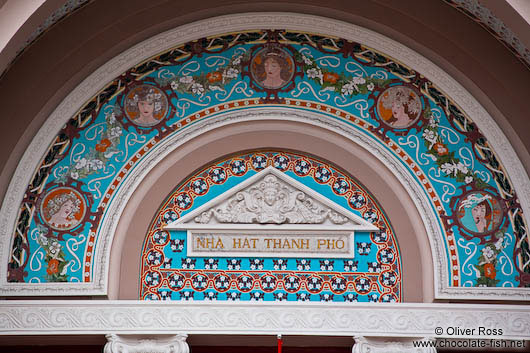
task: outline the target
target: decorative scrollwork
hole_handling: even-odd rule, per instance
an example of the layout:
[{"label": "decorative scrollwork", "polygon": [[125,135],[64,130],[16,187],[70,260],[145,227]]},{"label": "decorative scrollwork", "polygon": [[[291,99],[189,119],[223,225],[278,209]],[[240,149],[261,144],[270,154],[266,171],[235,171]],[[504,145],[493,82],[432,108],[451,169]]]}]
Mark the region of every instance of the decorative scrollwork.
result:
[{"label": "decorative scrollwork", "polygon": [[196,223],[208,223],[213,215],[219,223],[252,223],[265,224],[269,223],[278,224],[320,224],[328,220],[335,224],[343,224],[347,222],[347,218],[330,209],[323,206],[300,191],[296,191],[273,175],[267,175],[262,181],[246,190],[238,192],[235,197],[228,200],[225,205],[204,212],[194,219]]}]

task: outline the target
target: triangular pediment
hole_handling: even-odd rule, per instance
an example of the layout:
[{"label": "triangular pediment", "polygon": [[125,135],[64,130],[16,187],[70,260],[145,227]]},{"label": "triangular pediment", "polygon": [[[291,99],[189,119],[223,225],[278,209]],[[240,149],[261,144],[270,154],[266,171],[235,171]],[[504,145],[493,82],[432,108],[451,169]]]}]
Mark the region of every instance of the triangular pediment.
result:
[{"label": "triangular pediment", "polygon": [[377,227],[289,176],[270,166],[260,172],[165,227],[167,229],[199,229],[247,228],[251,225],[255,227],[280,227],[284,229],[294,228],[298,229],[311,228],[340,229],[378,231]]}]

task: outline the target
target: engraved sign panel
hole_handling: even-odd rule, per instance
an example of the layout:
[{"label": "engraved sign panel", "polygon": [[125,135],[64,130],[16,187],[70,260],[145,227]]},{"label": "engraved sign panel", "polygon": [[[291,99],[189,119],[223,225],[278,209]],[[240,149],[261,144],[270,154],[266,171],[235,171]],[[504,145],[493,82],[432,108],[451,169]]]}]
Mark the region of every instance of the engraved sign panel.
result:
[{"label": "engraved sign panel", "polygon": [[354,231],[322,230],[301,231],[269,230],[189,230],[187,234],[188,238],[187,256],[191,256],[244,257],[250,256],[271,257],[296,257],[300,256],[318,258],[346,258],[354,256],[353,241]]}]

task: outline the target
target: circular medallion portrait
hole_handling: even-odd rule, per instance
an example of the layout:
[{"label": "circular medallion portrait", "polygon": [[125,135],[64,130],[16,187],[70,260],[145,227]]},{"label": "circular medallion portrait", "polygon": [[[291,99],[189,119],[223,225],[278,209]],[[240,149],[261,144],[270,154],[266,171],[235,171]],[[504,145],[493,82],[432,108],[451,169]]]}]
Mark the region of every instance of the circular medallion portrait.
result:
[{"label": "circular medallion portrait", "polygon": [[480,234],[488,233],[497,230],[501,223],[503,218],[503,209],[501,203],[496,197],[485,191],[474,191],[467,194],[459,201],[457,209],[457,217],[459,222],[463,228],[473,233]]},{"label": "circular medallion portrait", "polygon": [[261,50],[252,58],[250,70],[254,81],[262,87],[270,89],[277,89],[283,87],[290,81],[294,74],[294,62],[292,56],[282,49],[276,48],[265,48]]},{"label": "circular medallion portrait", "polygon": [[69,187],[58,187],[48,192],[43,198],[40,207],[40,213],[45,223],[55,230],[68,230],[73,228],[80,224],[84,217],[87,208],[84,199],[78,191]]},{"label": "circular medallion portrait", "polygon": [[406,128],[413,124],[420,116],[422,109],[422,105],[418,94],[408,87],[400,86],[393,86],[388,88],[379,95],[377,102],[377,109],[380,117],[384,123],[394,128]]},{"label": "circular medallion portrait", "polygon": [[154,126],[160,122],[166,115],[168,108],[168,101],[166,95],[157,87],[150,85],[139,85],[128,92],[125,101],[125,112],[128,118],[135,124],[144,127]]}]

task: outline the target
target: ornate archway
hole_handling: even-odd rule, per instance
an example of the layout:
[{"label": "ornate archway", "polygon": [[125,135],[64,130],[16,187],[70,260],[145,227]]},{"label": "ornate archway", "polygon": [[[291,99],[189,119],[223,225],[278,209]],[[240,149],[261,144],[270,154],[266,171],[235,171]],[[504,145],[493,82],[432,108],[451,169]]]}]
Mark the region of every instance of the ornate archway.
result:
[{"label": "ornate archway", "polygon": [[[431,243],[445,244],[445,265],[438,273],[443,277],[437,287],[437,295],[451,287],[501,286],[513,295],[518,292],[505,287],[525,285],[525,225],[521,211],[527,201],[515,195],[512,183],[525,185],[516,172],[510,179],[504,170],[521,166],[516,164],[504,167],[496,155],[510,152],[502,149],[498,153],[491,143],[486,119],[473,119],[457,106],[458,96],[450,98],[432,81],[369,46],[335,37],[317,35],[296,31],[275,30],[236,33],[199,39],[169,50],[127,71],[109,84],[62,129],[31,182],[18,215],[18,226],[9,269],[9,282],[39,281],[68,281],[66,265],[79,270],[74,281],[100,283],[95,287],[103,289],[101,274],[92,274],[93,254],[102,254],[101,261],[108,256],[96,250],[100,224],[106,224],[105,209],[129,171],[160,142],[194,126],[193,122],[206,120],[226,111],[244,110],[253,106],[273,105],[319,112],[330,117],[329,121],[345,122],[375,141],[380,140],[405,166],[413,181],[423,187],[435,215],[439,236],[431,236]],[[56,196],[50,192],[78,195],[73,202],[82,206],[75,214],[76,219],[53,225],[45,211]],[[62,241],[65,233],[71,235],[70,246],[80,248],[76,235],[88,231],[86,245],[82,261],[71,251],[72,260],[54,254],[50,246],[65,249],[65,245],[53,241],[45,244],[42,240],[50,237]],[[472,215],[464,211],[473,209],[472,200],[490,200],[481,222],[473,224]],[[29,262],[40,258],[47,264],[46,273],[25,279],[24,273]],[[140,103],[146,101],[153,106],[142,119]],[[502,261],[502,276],[513,276],[513,280],[497,279],[501,274],[494,266]],[[365,43],[381,38],[365,31]],[[32,254],[30,248],[37,246],[44,251],[39,255]],[[467,257],[458,255],[457,246],[466,248]],[[504,249],[511,247],[513,255],[508,257]],[[266,71],[276,64],[278,72]],[[41,271],[44,265],[29,264]],[[394,111],[398,105],[403,107],[403,112]],[[112,160],[122,165],[107,165]],[[127,133],[124,142],[120,135]],[[108,182],[107,190],[101,185]]]},{"label": "ornate archway", "polygon": [[[138,45],[100,68],[63,101],[36,136],[16,172],[3,206],[1,228],[8,237],[2,237],[2,295],[107,295],[122,298],[108,278],[119,278],[122,286],[126,277],[115,273],[123,268],[124,242],[131,240],[123,220],[132,215],[140,216],[146,210],[134,201],[137,193],[157,193],[151,181],[164,179],[165,194],[154,201],[158,203],[194,170],[223,155],[256,148],[306,150],[287,138],[308,137],[303,141],[325,143],[328,151],[319,153],[317,145],[308,145],[307,152],[332,162],[356,177],[355,166],[338,160],[357,157],[363,167],[379,169],[389,178],[370,192],[388,191],[392,199],[404,194],[402,212],[416,249],[422,249],[420,264],[433,263],[428,276],[434,283],[434,299],[482,299],[523,300],[527,298],[528,270],[527,224],[529,185],[527,175],[505,136],[475,99],[445,73],[418,54],[385,37],[355,26],[317,17],[288,14],[249,14],[218,18],[169,31]],[[289,315],[301,315],[308,320],[291,326],[293,334],[309,328],[313,334],[324,327],[312,321],[319,309],[303,314],[303,308],[289,307]],[[433,305],[422,318],[422,327],[403,334],[426,336],[444,309]],[[190,332],[222,332],[219,323],[197,324],[195,313],[188,313],[191,326],[177,325]],[[353,317],[336,317],[343,306],[325,316],[337,325],[326,326],[327,333],[340,326],[345,335]],[[226,135],[244,137],[243,131],[257,140],[217,149],[214,142],[227,143]],[[164,313],[161,305],[158,331],[171,322],[184,305]],[[391,223],[398,222],[397,206],[377,196]],[[133,307],[112,306],[106,309],[137,322]],[[362,334],[388,334],[399,329],[399,321],[381,329],[372,326]],[[245,318],[244,306],[219,309],[227,317]],[[206,141],[202,163],[191,161],[199,155],[188,149],[199,141]],[[219,322],[237,332],[261,323],[242,320],[244,325],[230,325],[230,319]],[[521,337],[521,327],[499,322],[512,337]],[[497,307],[481,315],[481,320],[510,310]],[[251,128],[270,126],[262,141]],[[369,308],[358,308],[371,317],[389,314],[382,309],[372,315]],[[181,167],[180,173],[171,184],[166,174]],[[215,305],[197,306],[197,314],[216,309]],[[133,330],[140,331],[151,322],[142,319]],[[65,306],[57,308],[67,317],[76,316]],[[368,185],[370,177],[361,170],[359,180]],[[144,236],[149,232],[145,221],[137,231]],[[89,318],[92,309],[79,303]],[[287,318],[277,327],[285,328],[291,324]],[[411,306],[412,317],[423,308]],[[282,140],[275,140],[274,133],[283,134]],[[255,311],[270,310],[266,304]],[[80,322],[78,327],[87,327],[87,320]],[[270,327],[259,332],[270,334]]]}]

